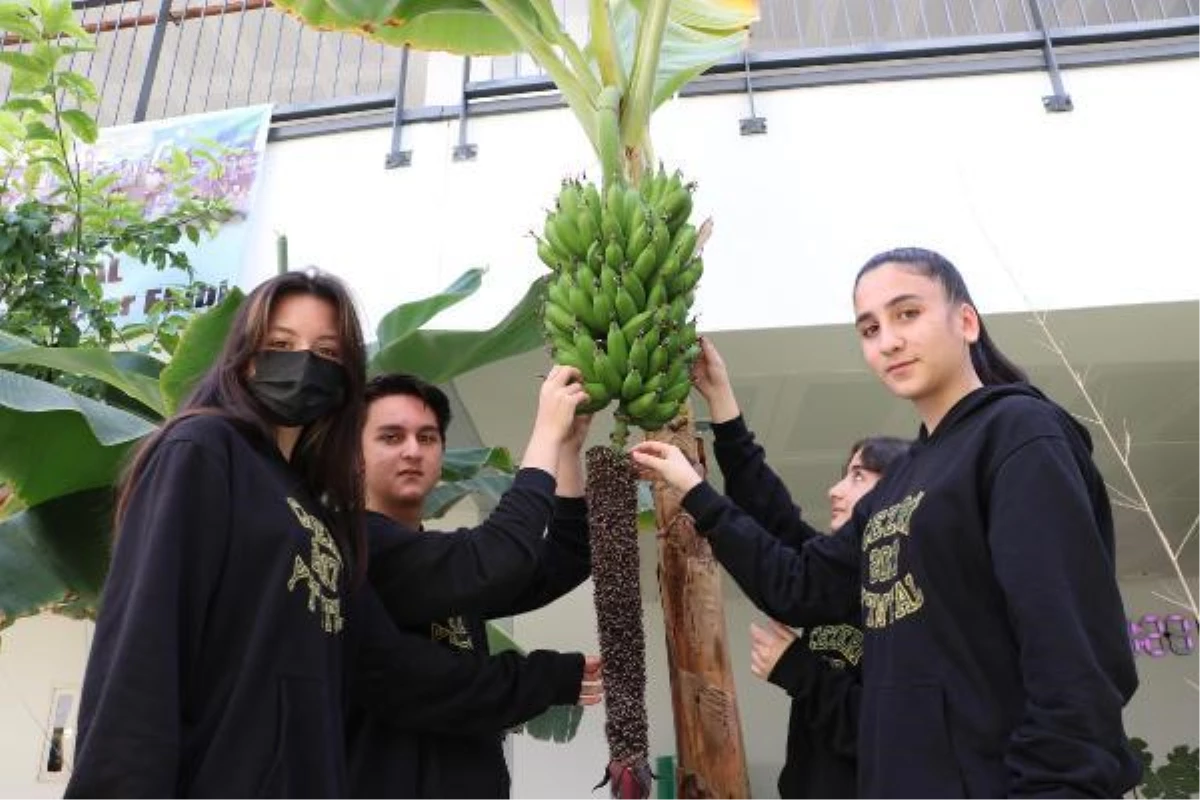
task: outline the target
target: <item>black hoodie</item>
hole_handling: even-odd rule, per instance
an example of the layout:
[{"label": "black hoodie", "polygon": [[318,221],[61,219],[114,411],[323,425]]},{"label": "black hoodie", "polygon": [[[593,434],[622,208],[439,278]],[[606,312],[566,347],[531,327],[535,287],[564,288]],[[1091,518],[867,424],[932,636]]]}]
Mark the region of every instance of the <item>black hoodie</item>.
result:
[{"label": "black hoodie", "polygon": [[[768,678],[792,697],[784,766],[777,781],[781,798],[851,798],[857,796],[857,731],[861,685],[862,632],[853,626],[859,620],[856,612],[841,625],[819,626],[804,632],[780,657]],[[805,521],[784,484],[767,464],[765,453],[741,417],[713,425],[714,451],[724,480],[726,495],[770,534],[789,547],[799,547],[809,539],[822,534]]]},{"label": "black hoodie", "polygon": [[360,705],[352,708],[348,728],[352,796],[361,797],[508,797],[511,782],[502,750],[503,732],[557,704],[575,704],[581,688],[583,655],[538,651],[524,657],[512,651],[489,656],[485,620],[518,614],[544,606],[578,586],[591,572],[585,501],[580,498],[554,498],[554,479],[540,470],[523,469],[488,519],[480,527],[449,532],[415,532],[378,513],[367,515],[371,558],[370,577],[393,619],[426,641],[414,659],[432,650],[477,664],[484,679],[463,686],[455,701],[436,713],[391,720]]},{"label": "black hoodie", "polygon": [[859,745],[861,795],[906,797],[1119,796],[1138,782],[1141,770],[1124,734],[1120,713],[1138,685],[1115,574],[1112,517],[1104,483],[1091,458],[1091,441],[1085,429],[1031,386],[1016,384],[978,389],[957,402],[931,435],[922,428],[918,442],[857,505],[851,521],[831,537],[811,538],[797,551],[779,543],[732,503],[703,483],[684,496],[684,505],[710,537],[716,556],[759,607],[787,624],[806,625],[837,621],[861,606],[866,651]]}]

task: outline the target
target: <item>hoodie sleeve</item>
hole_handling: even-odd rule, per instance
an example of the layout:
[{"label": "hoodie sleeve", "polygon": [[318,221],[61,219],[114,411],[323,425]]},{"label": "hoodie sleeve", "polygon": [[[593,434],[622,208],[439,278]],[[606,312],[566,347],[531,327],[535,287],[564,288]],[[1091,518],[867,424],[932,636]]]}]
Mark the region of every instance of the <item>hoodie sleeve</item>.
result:
[{"label": "hoodie sleeve", "polygon": [[416,533],[394,523],[387,544],[376,550],[373,546],[369,572],[371,583],[396,625],[405,626],[456,614],[487,616],[487,612],[510,601],[533,577],[543,556],[545,531],[554,506],[555,478],[540,469],[522,469],[485,522],[476,528],[447,532]]},{"label": "hoodie sleeve", "polygon": [[762,528],[791,547],[798,547],[811,538],[822,533],[803,520],[801,511],[780,478],[766,463],[766,452],[746,425],[744,416],[739,416],[733,420],[713,425],[715,454],[725,482],[725,493],[733,502],[757,521]]},{"label": "hoodie sleeve", "polygon": [[358,641],[351,672],[351,700],[370,710],[388,724],[400,730],[458,734],[490,734],[524,722],[554,705],[577,703],[581,689],[584,663],[583,654],[537,650],[524,655],[509,651],[481,659],[467,653],[456,653],[422,635],[398,630],[388,620],[367,587],[355,591],[354,610]]},{"label": "hoodie sleeve", "polygon": [[859,615],[859,512],[834,535],[816,537],[800,548],[789,547],[767,532],[751,517],[705,482],[701,482],[682,498],[682,506],[695,520],[697,529],[710,541],[714,555],[758,608],[784,624],[803,626],[840,622]]},{"label": "hoodie sleeve", "polygon": [[184,698],[191,666],[198,663],[209,597],[217,584],[226,547],[230,508],[227,472],[218,454],[190,441],[163,441],[148,458],[143,476],[133,489],[105,583],[84,679],[75,762],[66,797],[169,797],[178,793]]},{"label": "hoodie sleeve", "polygon": [[989,501],[988,537],[996,575],[1004,594],[1017,644],[1026,700],[1021,719],[1009,741],[1006,759],[1010,781],[1009,796],[1119,796],[1131,786],[1121,711],[1137,683],[1112,556],[1104,544],[1096,510],[1074,452],[1062,436],[1038,436],[1004,457],[992,477]]},{"label": "hoodie sleeve", "polygon": [[816,737],[827,743],[833,752],[850,759],[858,759],[858,727],[862,688],[861,677],[849,667],[837,668],[829,664],[824,656],[811,651],[807,635],[794,641],[782,655],[769,676],[769,682],[785,690],[793,699],[807,725]]},{"label": "hoodie sleeve", "polygon": [[498,604],[495,608],[485,609],[484,618],[496,618],[516,615],[541,608],[573,590],[589,577],[591,570],[591,559],[586,500],[582,498],[556,497],[554,515],[547,535],[543,540],[537,568],[529,584],[510,602]]}]

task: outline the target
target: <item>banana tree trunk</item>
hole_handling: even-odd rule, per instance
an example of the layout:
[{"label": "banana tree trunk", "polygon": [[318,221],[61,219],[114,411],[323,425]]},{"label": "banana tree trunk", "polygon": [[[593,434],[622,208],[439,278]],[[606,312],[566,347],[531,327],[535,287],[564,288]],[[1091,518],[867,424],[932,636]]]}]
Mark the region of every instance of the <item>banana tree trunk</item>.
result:
[{"label": "banana tree trunk", "polygon": [[[679,798],[717,798],[750,797],[750,790],[725,622],[720,569],[706,540],[697,535],[692,519],[681,510],[679,494],[656,481],[653,488],[659,539],[659,584],[664,616],[677,751],[676,787]],[[679,419],[645,438],[677,445],[694,463],[699,463],[699,445],[689,405]]]}]

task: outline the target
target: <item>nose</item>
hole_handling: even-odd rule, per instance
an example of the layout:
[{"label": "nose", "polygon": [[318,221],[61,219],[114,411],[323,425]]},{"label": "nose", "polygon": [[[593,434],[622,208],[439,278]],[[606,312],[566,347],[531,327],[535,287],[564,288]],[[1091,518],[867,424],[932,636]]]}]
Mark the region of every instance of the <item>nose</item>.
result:
[{"label": "nose", "polygon": [[836,501],[843,496],[841,491],[842,481],[838,481],[827,489],[827,495],[831,503]]},{"label": "nose", "polygon": [[904,342],[903,338],[892,326],[885,324],[881,324],[876,340],[877,345],[881,353],[886,355],[890,355],[902,349]]}]

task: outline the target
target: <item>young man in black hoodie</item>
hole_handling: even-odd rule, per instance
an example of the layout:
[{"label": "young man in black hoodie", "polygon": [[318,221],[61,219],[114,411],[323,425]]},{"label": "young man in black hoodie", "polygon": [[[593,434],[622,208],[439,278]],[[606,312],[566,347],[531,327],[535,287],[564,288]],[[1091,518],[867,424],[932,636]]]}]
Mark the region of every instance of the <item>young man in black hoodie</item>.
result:
[{"label": "young man in black hoodie", "polygon": [[353,794],[362,797],[507,797],[511,786],[502,748],[504,730],[528,720],[555,704],[593,704],[601,698],[599,659],[537,650],[526,658],[510,652],[489,656],[485,620],[536,610],[579,585],[591,573],[580,455],[588,419],[580,417],[558,454],[557,484],[522,471],[488,519],[477,528],[448,532],[428,531],[422,525],[425,502],[440,479],[450,410],[447,396],[436,387],[409,375],[385,375],[370,381],[366,393],[368,408],[363,437],[372,582],[396,623],[429,638],[429,646],[481,663],[484,678],[466,686],[455,702],[404,720],[382,718],[361,707],[352,712],[350,722],[350,771]]},{"label": "young man in black hoodie", "polygon": [[937,797],[1120,796],[1137,783],[1141,771],[1123,730],[1122,709],[1138,686],[1115,574],[1112,516],[1104,482],[1092,460],[1090,436],[1072,417],[1027,383],[1024,374],[993,345],[958,272],[942,255],[908,247],[874,256],[860,271],[853,297],[864,358],[892,393],[910,400],[923,420],[918,440],[832,537],[811,537],[799,550],[787,547],[702,481],[678,449],[647,441],[634,448],[634,460],[684,493],[683,505],[711,541],[715,556],[761,609],[787,624],[818,625],[861,609],[865,641],[865,668],[859,739],[859,792],[866,797]]}]

